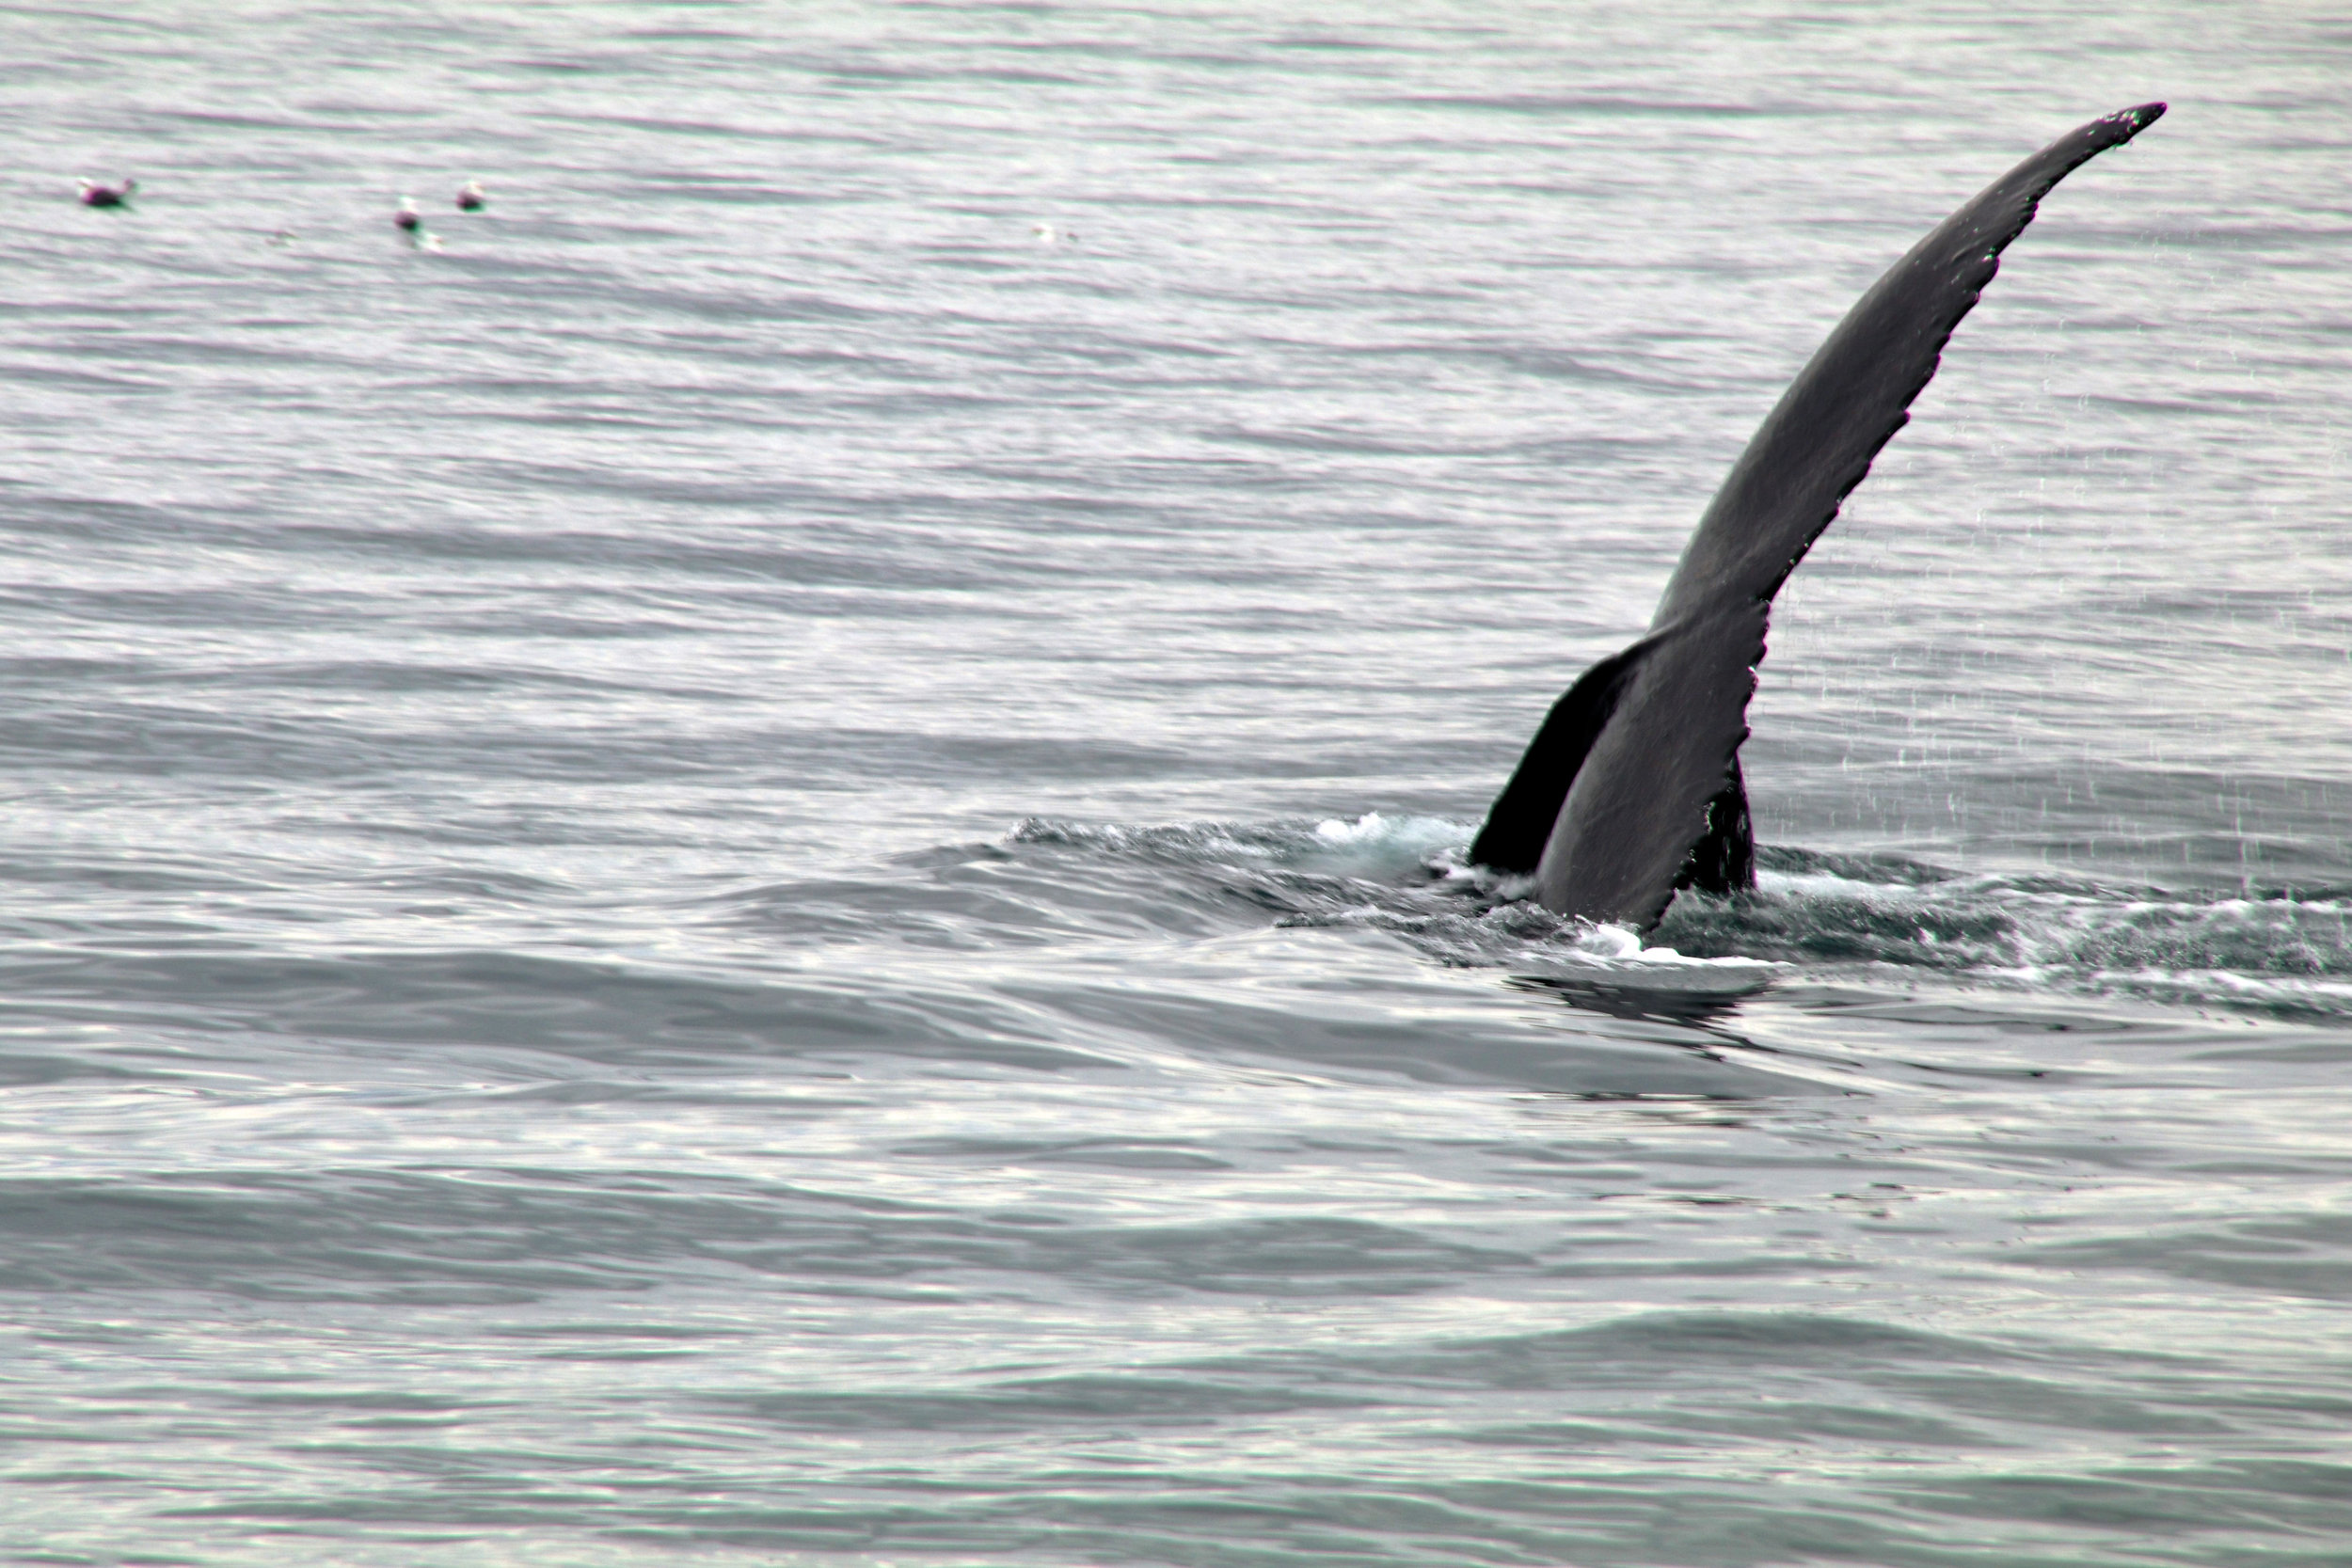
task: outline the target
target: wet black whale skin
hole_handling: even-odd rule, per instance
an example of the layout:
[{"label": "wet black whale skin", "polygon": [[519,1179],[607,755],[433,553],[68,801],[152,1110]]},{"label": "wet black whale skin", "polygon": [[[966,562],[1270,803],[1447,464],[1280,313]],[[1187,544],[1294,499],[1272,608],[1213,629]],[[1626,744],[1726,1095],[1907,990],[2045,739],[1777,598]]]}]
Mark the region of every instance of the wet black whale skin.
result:
[{"label": "wet black whale skin", "polygon": [[1934,375],[1945,344],[1996,273],[2000,253],[2031,221],[2040,200],[2072,169],[2155,122],[2167,106],[2153,102],[2090,121],[2022,162],[1933,230],[1861,297],[1792,382],[1736,462],[1687,546],[1645,636],[1585,673],[1556,704],[1496,801],[1470,852],[1473,863],[1534,879],[1539,901],[1562,914],[1650,928],[1681,885],[1722,891],[1752,884],[1753,846],[1738,757],[1772,597],[1907,418],[1908,406]]}]

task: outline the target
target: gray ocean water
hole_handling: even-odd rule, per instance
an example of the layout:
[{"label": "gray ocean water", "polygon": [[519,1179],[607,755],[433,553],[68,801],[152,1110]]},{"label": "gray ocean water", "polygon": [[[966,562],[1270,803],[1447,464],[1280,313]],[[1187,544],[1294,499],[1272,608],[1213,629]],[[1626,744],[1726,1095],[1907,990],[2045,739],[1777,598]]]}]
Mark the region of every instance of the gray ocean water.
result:
[{"label": "gray ocean water", "polygon": [[[1545,1564],[2339,1564],[2352,1560],[2352,26],[2320,5],[1790,7],[843,5],[29,5],[0,17],[0,1557],[40,1563]],[[1757,419],[1849,302],[1922,231],[2016,159],[2085,119],[2157,97],[2172,114],[2049,199],[1873,475],[1781,598],[1746,754],[1766,872],[1753,897],[1682,900],[1648,944],[1495,899],[1458,859],[1535,721],[1577,672],[1638,633],[1693,520]],[[79,207],[74,180],[130,178],[129,209]]]}]

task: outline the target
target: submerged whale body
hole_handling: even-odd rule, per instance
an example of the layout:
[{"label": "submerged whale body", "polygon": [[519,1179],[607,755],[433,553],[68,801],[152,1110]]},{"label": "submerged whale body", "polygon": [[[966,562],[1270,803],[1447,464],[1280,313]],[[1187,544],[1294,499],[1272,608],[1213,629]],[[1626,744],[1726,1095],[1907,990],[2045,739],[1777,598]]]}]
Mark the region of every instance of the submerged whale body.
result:
[{"label": "submerged whale body", "polygon": [[2074,167],[2154,123],[2167,105],[2153,102],[2077,128],[2020,164],[1938,226],[1861,297],[1788,388],[1738,459],[1686,547],[1645,636],[1586,672],[1553,705],[1470,847],[1471,863],[1534,879],[1536,897],[1556,913],[1650,928],[1680,887],[1724,893],[1754,885],[1754,843],[1739,757],[1772,598],[1908,415],[1907,408],[1934,374],[1943,347],[1997,271],[1999,254],[2031,221],[2040,199]]}]

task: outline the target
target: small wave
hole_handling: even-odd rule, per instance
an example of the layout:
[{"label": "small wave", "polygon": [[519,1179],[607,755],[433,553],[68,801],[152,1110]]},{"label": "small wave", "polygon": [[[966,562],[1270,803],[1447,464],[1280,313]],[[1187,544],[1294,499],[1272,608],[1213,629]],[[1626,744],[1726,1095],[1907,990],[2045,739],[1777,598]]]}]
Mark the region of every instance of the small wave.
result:
[{"label": "small wave", "polygon": [[1739,955],[1710,956],[1687,955],[1669,945],[1645,944],[1640,934],[1626,926],[1577,923],[1565,941],[1520,969],[1534,978],[1613,985],[1647,991],[1725,997],[1753,993],[1793,967],[1785,962]]},{"label": "small wave", "polygon": [[2305,1016],[2352,1017],[2352,906],[2335,889],[2219,896],[2045,875],[1964,874],[1889,857],[1862,861],[1782,848],[1765,850],[1757,892],[1723,899],[1686,895],[1671,910],[1659,936],[1679,951],[1773,958],[1799,964],[1866,964],[1931,971],[2030,987]]},{"label": "small wave", "polygon": [[1184,824],[1142,827],[1080,824],[1033,816],[1019,823],[1009,836],[1013,845],[1065,847],[1100,850],[1121,856],[1139,854],[1155,858],[1199,861],[1231,854],[1263,860],[1271,854],[1277,830],[1234,829],[1216,824]]},{"label": "small wave", "polygon": [[1460,863],[1470,828],[1446,817],[1372,812],[1357,816],[1249,825],[1088,826],[1032,818],[1014,831],[1012,845],[1066,847],[1116,863],[1152,863],[1213,882],[1236,907],[1279,927],[1379,929],[1446,966],[1501,969],[1562,983],[1737,997],[1788,974],[1891,970],[2026,989],[2304,1017],[2352,1017],[2352,899],[2340,889],[2212,895],[2045,874],[1966,873],[1893,855],[1843,856],[1779,847],[1760,849],[1758,888],[1728,897],[1683,893],[1650,937],[1552,914],[1526,897],[1527,882]]},{"label": "small wave", "polygon": [[1462,826],[1448,819],[1425,816],[1390,817],[1373,811],[1349,821],[1330,817],[1318,822],[1313,830],[1316,839],[1333,845],[1397,844],[1426,852],[1461,842]]},{"label": "small wave", "polygon": [[1253,825],[1089,826],[1041,819],[1024,821],[1010,836],[1011,846],[1078,849],[1115,865],[1153,864],[1192,879],[1206,879],[1258,920],[1270,913],[1278,928],[1364,929],[1392,934],[1424,956],[1450,967],[1507,969],[1530,978],[1581,988],[1620,988],[1648,992],[1733,996],[1754,992],[1791,966],[1783,961],[1739,953],[1689,953],[1645,942],[1631,929],[1561,916],[1524,897],[1525,878],[1501,878],[1459,861],[1470,834],[1465,824],[1447,817],[1372,813],[1357,816]]}]

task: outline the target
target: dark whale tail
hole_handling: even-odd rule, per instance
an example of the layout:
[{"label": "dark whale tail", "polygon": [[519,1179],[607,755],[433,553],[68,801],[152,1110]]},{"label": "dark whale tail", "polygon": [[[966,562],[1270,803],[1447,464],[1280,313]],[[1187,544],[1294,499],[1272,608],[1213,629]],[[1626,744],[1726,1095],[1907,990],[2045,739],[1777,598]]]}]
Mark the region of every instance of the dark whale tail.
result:
[{"label": "dark whale tail", "polygon": [[1679,887],[1724,891],[1753,885],[1753,844],[1739,756],[1772,597],[1907,418],[1907,408],[1934,374],[1945,344],[1997,271],[1999,254],[2033,219],[2039,200],[2073,169],[2153,123],[2167,106],[2157,102],[2113,114],[2072,132],[2023,162],[1934,229],[1864,294],[1796,377],[1741,453],[1690,540],[1645,637],[1588,671],[1552,707],[1470,849],[1472,863],[1534,879],[1540,902],[1559,913],[1650,928]]}]

